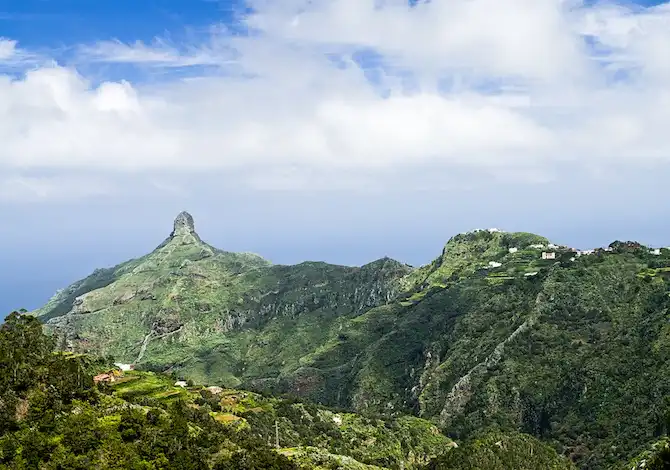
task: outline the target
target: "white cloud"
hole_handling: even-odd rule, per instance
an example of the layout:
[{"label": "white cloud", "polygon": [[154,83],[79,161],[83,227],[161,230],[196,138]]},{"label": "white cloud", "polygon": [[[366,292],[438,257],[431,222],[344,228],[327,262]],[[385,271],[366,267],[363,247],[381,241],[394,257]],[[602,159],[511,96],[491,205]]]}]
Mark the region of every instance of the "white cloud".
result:
[{"label": "white cloud", "polygon": [[584,18],[582,31],[591,34],[597,38],[600,44],[612,51],[610,58],[615,66],[634,70],[639,76],[651,81],[666,80],[670,77],[670,3],[666,3],[647,10],[643,12],[634,12],[619,6],[610,6],[589,12]]},{"label": "white cloud", "polygon": [[221,65],[221,57],[217,56],[217,51],[209,51],[200,47],[183,51],[161,40],[157,40],[152,44],[148,45],[141,41],[137,41],[132,44],[126,44],[116,40],[106,40],[93,45],[84,45],[79,47],[79,58],[90,62],[139,64],[163,67],[182,67],[208,65]]},{"label": "white cloud", "polygon": [[582,41],[574,32],[573,22],[575,18],[569,3],[561,0],[512,0],[434,1],[420,4],[412,9],[404,0],[327,0],[319,2],[273,2],[249,20],[250,24],[281,40],[287,38],[298,41],[356,47],[363,46],[373,48],[397,63],[431,72],[453,69],[489,76],[518,76],[529,79],[555,79],[582,73],[587,61]]},{"label": "white cloud", "polygon": [[[237,175],[252,187],[305,188],[312,186],[362,187],[391,173],[468,171],[533,182],[549,180],[553,171],[566,162],[596,171],[608,165],[670,163],[670,85],[670,6],[637,11],[608,3],[589,7],[563,0],[436,0],[410,8],[400,1],[326,0],[318,2],[285,0],[254,4],[257,12],[244,21],[253,30],[247,35],[233,35],[216,28],[203,44],[176,45],[162,41],[126,44],[113,40],[78,48],[79,54],[73,64],[35,68],[19,78],[0,78],[0,171],[21,176],[43,170],[65,174],[84,171],[101,175],[123,172],[145,175],[150,182],[160,173],[179,187],[179,176],[190,173]],[[94,84],[78,73],[75,65],[85,63],[145,65],[162,70],[188,66],[209,66],[199,79],[167,75],[167,81],[138,83],[127,81]],[[0,42],[0,56],[16,49],[15,42]],[[376,54],[378,65],[355,54],[361,50]],[[586,45],[583,35],[588,34],[596,46]],[[407,88],[407,76],[416,84]],[[374,82],[365,74],[376,73]]]},{"label": "white cloud", "polygon": [[0,72],[11,70],[22,69],[28,67],[32,67],[49,61],[44,58],[38,54],[18,47],[18,41],[0,36]]},{"label": "white cloud", "polygon": [[16,51],[16,46],[17,42],[9,39],[0,37],[0,61],[4,61],[9,59],[13,57]]}]

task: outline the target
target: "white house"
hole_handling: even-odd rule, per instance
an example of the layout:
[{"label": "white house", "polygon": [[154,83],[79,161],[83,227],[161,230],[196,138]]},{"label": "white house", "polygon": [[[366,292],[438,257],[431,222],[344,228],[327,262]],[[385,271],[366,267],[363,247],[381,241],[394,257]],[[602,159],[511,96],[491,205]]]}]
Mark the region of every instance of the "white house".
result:
[{"label": "white house", "polygon": [[537,249],[543,249],[545,246],[542,244],[532,244],[528,246],[530,247],[528,248]]},{"label": "white house", "polygon": [[545,260],[552,260],[556,259],[556,253],[554,252],[542,252],[542,259]]},{"label": "white house", "polygon": [[489,264],[490,267],[495,268],[502,266],[502,263],[497,262],[493,261],[490,261]]},{"label": "white house", "polygon": [[552,243],[551,242],[548,246],[549,249],[555,249],[559,248],[558,246]]},{"label": "white house", "polygon": [[658,249],[654,249],[650,250],[650,253],[657,256],[661,254],[661,249],[657,248]]},{"label": "white house", "polygon": [[508,249],[510,250],[508,250],[510,254],[516,253],[518,252],[518,248],[514,247],[510,248]]},{"label": "white house", "polygon": [[129,371],[134,370],[134,364],[115,363],[113,364],[117,367],[122,371]]},{"label": "white house", "polygon": [[185,388],[188,385],[186,381],[178,381],[176,382],[175,382],[174,386],[179,387]]}]

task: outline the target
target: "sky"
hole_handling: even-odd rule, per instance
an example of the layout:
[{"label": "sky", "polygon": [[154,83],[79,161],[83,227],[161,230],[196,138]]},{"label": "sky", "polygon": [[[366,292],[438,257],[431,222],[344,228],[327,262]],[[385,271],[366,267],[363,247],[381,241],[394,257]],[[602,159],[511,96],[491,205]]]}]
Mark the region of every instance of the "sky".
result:
[{"label": "sky", "polygon": [[387,255],[416,266],[432,261],[453,234],[477,228],[532,231],[577,248],[604,246],[616,239],[637,240],[651,246],[670,246],[670,206],[665,193],[670,167],[670,3],[562,0],[287,0],[0,0],[0,267],[0,311],[41,306],[56,290],[94,271],[149,252],[168,235],[177,212],[191,211],[201,238],[224,250],[256,252],[278,264],[314,260],[359,265]]}]

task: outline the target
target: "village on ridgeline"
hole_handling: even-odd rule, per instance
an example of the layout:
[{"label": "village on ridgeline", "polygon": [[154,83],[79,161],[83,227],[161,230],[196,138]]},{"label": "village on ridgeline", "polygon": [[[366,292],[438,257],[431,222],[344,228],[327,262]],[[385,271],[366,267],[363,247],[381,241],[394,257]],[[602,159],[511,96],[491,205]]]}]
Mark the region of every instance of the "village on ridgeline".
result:
[{"label": "village on ridgeline", "polygon": [[[556,261],[564,255],[569,255],[568,260],[574,262],[578,257],[594,255],[600,255],[617,251],[636,251],[641,250],[646,251],[653,256],[662,256],[663,252],[670,253],[670,247],[656,248],[649,248],[637,242],[629,241],[624,242],[616,241],[608,246],[582,250],[564,245],[559,245],[552,243],[532,243],[525,246],[512,246],[507,249],[508,255],[518,255],[527,254],[531,251],[536,252],[539,259],[546,261]],[[475,229],[463,234],[465,236],[485,232],[492,234],[504,234],[509,232],[496,228],[489,228],[487,229]],[[503,267],[505,263],[500,260],[490,260],[488,264],[482,267],[483,270],[489,270]],[[525,272],[524,276],[529,277],[537,274],[537,272]]]}]

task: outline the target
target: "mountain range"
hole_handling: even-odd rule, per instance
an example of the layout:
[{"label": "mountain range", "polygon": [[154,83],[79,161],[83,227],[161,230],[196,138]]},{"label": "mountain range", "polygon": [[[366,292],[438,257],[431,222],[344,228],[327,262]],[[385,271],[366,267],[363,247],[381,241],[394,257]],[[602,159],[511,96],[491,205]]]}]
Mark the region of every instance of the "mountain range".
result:
[{"label": "mountain range", "polygon": [[416,268],[386,257],[357,268],[310,261],[292,266],[274,265],[256,254],[224,252],[202,241],[188,212],[179,214],[167,239],[148,255],[100,270],[60,291],[44,307],[32,312],[56,338],[60,349],[100,356],[147,371],[172,373],[198,383],[295,396],[327,406],[394,417],[412,414],[431,421],[451,439],[465,441],[485,432],[522,433],[541,439],[582,468],[630,468],[627,463],[670,432],[670,250],[649,248],[635,242],[613,242],[609,247],[584,252],[551,243],[548,239],[531,233],[478,230],[453,236],[433,263]]}]

